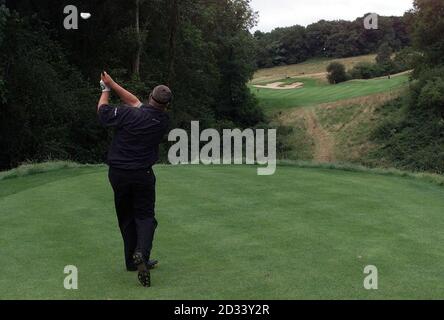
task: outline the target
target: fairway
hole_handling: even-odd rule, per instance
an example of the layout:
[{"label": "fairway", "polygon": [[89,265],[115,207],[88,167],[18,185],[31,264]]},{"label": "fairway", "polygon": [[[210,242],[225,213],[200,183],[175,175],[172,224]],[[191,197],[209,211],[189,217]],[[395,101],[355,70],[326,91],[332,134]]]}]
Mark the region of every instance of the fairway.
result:
[{"label": "fairway", "polygon": [[[299,81],[304,83],[304,87],[299,89],[279,90],[264,88],[257,88],[250,84],[251,91],[257,96],[261,107],[268,113],[296,107],[306,106],[310,106],[322,103],[331,102],[374,94],[398,89],[404,86],[408,83],[409,76],[403,73],[402,75],[394,76],[390,79],[386,78],[381,78],[366,80],[354,80],[334,85],[330,85],[319,80],[307,78],[295,78],[291,81]],[[268,82],[263,82],[259,84],[265,84]],[[288,81],[284,79],[283,82]]]},{"label": "fairway", "polygon": [[[160,267],[152,272],[153,287],[148,289],[139,286],[135,274],[125,272],[122,257],[122,245],[113,207],[112,192],[107,181],[106,167],[92,167],[67,169],[0,181],[0,238],[1,256],[0,299],[361,299],[444,299],[443,265],[444,223],[444,188],[420,179],[356,172],[287,166],[279,166],[275,176],[257,177],[255,168],[247,166],[221,166],[215,167],[193,166],[158,166],[156,170],[158,179],[158,211],[159,227],[153,257],[160,260]],[[379,291],[367,291],[363,289],[364,269],[368,265],[376,265],[379,271]],[[75,265],[79,270],[79,291],[67,291],[63,287],[65,265]]]}]

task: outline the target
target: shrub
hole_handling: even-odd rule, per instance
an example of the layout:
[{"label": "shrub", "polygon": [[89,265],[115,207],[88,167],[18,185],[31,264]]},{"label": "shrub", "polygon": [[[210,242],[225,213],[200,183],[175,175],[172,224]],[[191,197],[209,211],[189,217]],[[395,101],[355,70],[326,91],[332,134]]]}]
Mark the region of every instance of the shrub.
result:
[{"label": "shrub", "polygon": [[444,79],[439,77],[434,77],[426,82],[425,86],[421,90],[418,99],[418,107],[426,109],[433,109],[438,111],[444,114]]},{"label": "shrub", "polygon": [[347,81],[348,80],[348,76],[344,65],[338,62],[333,62],[329,64],[327,68],[328,76],[327,75],[328,81],[332,84],[336,84]]},{"label": "shrub", "polygon": [[353,79],[369,79],[382,76],[384,75],[384,70],[378,64],[367,62],[359,62],[350,72],[350,74]]},{"label": "shrub", "polygon": [[393,60],[396,70],[397,73],[413,69],[417,66],[422,57],[421,53],[417,51],[416,51],[410,47],[403,49],[396,53],[396,54]]},{"label": "shrub", "polygon": [[444,172],[444,122],[442,118],[436,116],[436,112],[429,109],[418,108],[415,103],[406,108],[407,104],[411,104],[415,100],[398,99],[383,106],[379,111],[384,113],[385,120],[381,122],[371,134],[371,139],[380,146],[368,156],[378,163],[384,162],[401,169],[406,169],[416,171],[429,171],[441,174]]},{"label": "shrub", "polygon": [[370,79],[378,77],[386,76],[389,74],[393,74],[402,72],[413,69],[421,58],[421,54],[408,47],[398,52],[393,60],[391,58],[391,49],[385,46],[380,48],[380,50],[376,59],[378,63],[365,62],[361,62],[355,65],[353,69],[350,70],[350,76],[354,79]]},{"label": "shrub", "polygon": [[393,50],[387,42],[384,42],[379,48],[377,53],[376,60],[377,64],[382,65],[389,64],[391,61],[391,57],[393,53]]}]

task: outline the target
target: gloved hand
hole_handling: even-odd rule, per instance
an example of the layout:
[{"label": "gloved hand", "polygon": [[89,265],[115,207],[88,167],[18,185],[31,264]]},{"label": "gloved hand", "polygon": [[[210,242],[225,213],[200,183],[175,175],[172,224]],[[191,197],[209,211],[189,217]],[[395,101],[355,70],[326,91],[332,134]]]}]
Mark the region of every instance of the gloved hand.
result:
[{"label": "gloved hand", "polygon": [[103,80],[100,81],[100,87],[101,85],[102,92],[111,92],[111,89],[107,86]]}]

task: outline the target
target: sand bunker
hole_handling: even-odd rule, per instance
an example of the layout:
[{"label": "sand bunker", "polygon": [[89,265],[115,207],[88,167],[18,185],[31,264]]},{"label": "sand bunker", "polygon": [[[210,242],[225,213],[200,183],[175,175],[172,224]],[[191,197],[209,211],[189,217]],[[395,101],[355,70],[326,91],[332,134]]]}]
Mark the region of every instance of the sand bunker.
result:
[{"label": "sand bunker", "polygon": [[275,83],[270,83],[266,85],[254,85],[254,87],[259,88],[265,88],[270,89],[281,90],[294,89],[301,88],[305,85],[301,82],[296,82],[292,84],[285,84],[285,82],[273,82]]}]

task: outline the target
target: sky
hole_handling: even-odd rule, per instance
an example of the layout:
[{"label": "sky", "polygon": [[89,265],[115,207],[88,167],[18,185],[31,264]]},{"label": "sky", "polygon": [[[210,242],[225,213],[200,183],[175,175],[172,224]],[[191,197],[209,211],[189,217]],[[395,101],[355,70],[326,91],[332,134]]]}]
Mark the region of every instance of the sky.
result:
[{"label": "sky", "polygon": [[383,16],[388,16],[393,15],[400,16],[406,11],[413,8],[413,0],[251,0],[251,5],[254,11],[259,11],[259,21],[257,26],[252,30],[270,31],[277,27],[284,27],[298,24],[305,26],[318,21],[322,19],[327,20],[354,20],[358,17],[362,17],[366,13],[373,12]]}]

